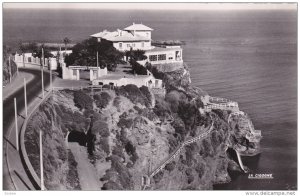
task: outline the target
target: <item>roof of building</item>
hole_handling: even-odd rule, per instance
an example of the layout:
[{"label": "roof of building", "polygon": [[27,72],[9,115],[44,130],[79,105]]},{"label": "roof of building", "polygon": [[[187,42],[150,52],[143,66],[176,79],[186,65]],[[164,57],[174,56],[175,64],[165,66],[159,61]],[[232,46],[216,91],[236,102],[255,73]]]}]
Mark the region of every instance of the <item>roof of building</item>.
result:
[{"label": "roof of building", "polygon": [[142,24],[137,24],[133,23],[133,24],[125,28],[124,29],[124,30],[131,31],[152,31],[153,29]]},{"label": "roof of building", "polygon": [[150,39],[136,34],[134,35],[131,33],[127,31],[119,30],[119,29],[116,31],[110,32],[106,30],[103,31],[95,34],[91,35],[93,37],[105,39],[113,42],[124,41],[149,41]]},{"label": "roof of building", "polygon": [[154,49],[148,50],[145,52],[149,54],[153,52],[154,53],[155,52],[170,51],[179,51],[177,50],[181,51],[183,49],[179,47],[180,48],[169,48],[157,47],[152,48]]}]

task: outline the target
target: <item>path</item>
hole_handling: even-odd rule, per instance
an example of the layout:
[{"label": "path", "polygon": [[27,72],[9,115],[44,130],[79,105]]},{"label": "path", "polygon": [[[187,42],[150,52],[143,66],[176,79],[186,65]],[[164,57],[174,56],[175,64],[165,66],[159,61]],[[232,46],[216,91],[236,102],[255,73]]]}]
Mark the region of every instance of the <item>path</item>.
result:
[{"label": "path", "polygon": [[86,147],[80,146],[78,143],[74,142],[70,142],[69,141],[68,146],[74,156],[75,160],[77,163],[77,169],[81,190],[85,190],[92,191],[101,190],[99,182],[100,182],[97,176],[97,172],[94,166],[89,161]]}]

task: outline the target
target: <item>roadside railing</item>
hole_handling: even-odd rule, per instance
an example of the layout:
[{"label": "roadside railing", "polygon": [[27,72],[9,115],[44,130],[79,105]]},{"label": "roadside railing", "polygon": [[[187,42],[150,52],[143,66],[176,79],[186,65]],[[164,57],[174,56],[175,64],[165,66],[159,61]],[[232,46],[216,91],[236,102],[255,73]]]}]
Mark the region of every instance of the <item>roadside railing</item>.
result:
[{"label": "roadside railing", "polygon": [[24,161],[25,165],[27,168],[27,173],[32,180],[31,180],[35,188],[40,190],[41,188],[41,181],[40,177],[36,174],[36,172],[33,167],[30,161],[26,150],[25,143],[25,134],[27,126],[28,123],[32,116],[42,103],[44,103],[50,96],[52,92],[53,91],[48,91],[46,95],[42,99],[33,109],[28,115],[25,119],[25,120],[22,126],[20,134],[20,143],[21,157]]}]

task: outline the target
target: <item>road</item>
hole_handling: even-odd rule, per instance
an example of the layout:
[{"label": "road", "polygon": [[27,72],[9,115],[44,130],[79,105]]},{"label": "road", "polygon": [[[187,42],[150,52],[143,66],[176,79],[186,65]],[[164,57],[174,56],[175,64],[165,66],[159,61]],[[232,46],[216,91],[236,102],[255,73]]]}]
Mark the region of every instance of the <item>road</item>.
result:
[{"label": "road", "polygon": [[[6,137],[9,135],[9,134],[11,127],[14,122],[14,99],[16,96],[17,100],[17,104],[18,114],[24,116],[24,112],[20,114],[22,110],[23,110],[25,106],[24,95],[24,91],[23,87],[12,94],[7,98],[3,101],[3,137],[7,139],[10,139]],[[34,75],[34,78],[28,83],[27,84],[27,102],[28,104],[36,98],[41,92],[42,87],[41,86],[41,71],[38,69],[29,69],[19,68],[19,72],[23,72],[28,73]],[[3,176],[3,188],[4,190],[8,190],[12,188],[11,182],[9,178],[9,176]],[[48,74],[44,72],[44,83],[45,87],[49,85],[50,79],[49,74]],[[3,165],[3,170],[8,170],[8,169],[6,164]],[[6,157],[3,157],[3,164],[5,161]],[[11,89],[12,91],[15,89]],[[2,173],[6,173],[8,172],[4,172]]]}]

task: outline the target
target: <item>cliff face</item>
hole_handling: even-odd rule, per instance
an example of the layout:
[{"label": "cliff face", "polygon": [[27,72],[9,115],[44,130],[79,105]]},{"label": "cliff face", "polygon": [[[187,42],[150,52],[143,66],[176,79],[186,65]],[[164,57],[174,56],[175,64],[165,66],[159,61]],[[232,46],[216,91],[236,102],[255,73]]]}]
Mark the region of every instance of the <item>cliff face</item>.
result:
[{"label": "cliff face", "polygon": [[[28,130],[26,147],[30,148],[32,144],[38,144],[37,132],[41,127],[46,132],[45,143],[47,149],[44,153],[44,158],[49,168],[45,170],[46,176],[46,188],[51,189],[67,189],[71,186],[79,188],[85,187],[85,176],[79,170],[85,167],[75,161],[72,151],[68,150],[68,143],[65,138],[67,134],[70,142],[71,135],[75,142],[81,143],[83,151],[89,162],[89,171],[94,173],[95,177],[88,180],[100,179],[95,184],[99,189],[108,190],[139,190],[143,188],[157,190],[171,190],[194,189],[203,190],[212,189],[213,184],[229,182],[228,170],[236,170],[241,171],[236,159],[229,153],[230,149],[235,149],[245,155],[253,155],[259,152],[260,133],[254,130],[248,115],[232,115],[232,111],[214,110],[202,114],[198,109],[204,106],[199,96],[206,95],[204,91],[190,86],[189,72],[185,67],[172,72],[166,72],[164,79],[166,83],[168,92],[164,98],[155,96],[146,88],[138,88],[132,85],[121,87],[113,91],[100,92],[76,91],[59,91],[54,93],[53,98],[44,104],[36,115],[40,118],[35,118]],[[166,160],[170,161],[158,172],[150,178],[151,185],[144,188],[142,177],[151,175],[155,169],[161,166]],[[34,151],[29,155],[32,162],[38,163],[38,153]],[[75,134],[82,136],[76,139]],[[190,142],[195,138],[199,138],[194,142]],[[38,172],[38,164],[34,165]],[[177,152],[177,156],[170,159]],[[53,165],[51,161],[58,162]],[[53,123],[48,123],[51,118]],[[69,180],[72,175],[72,181]]]}]

